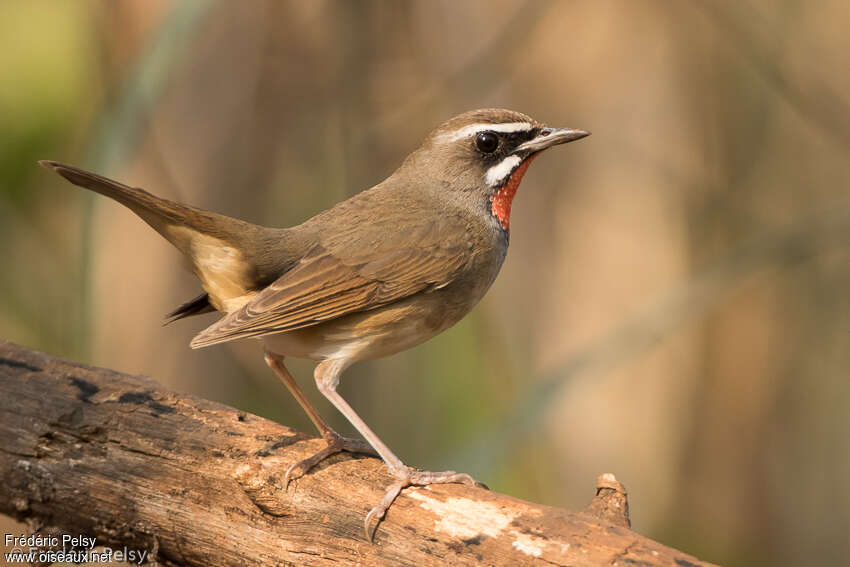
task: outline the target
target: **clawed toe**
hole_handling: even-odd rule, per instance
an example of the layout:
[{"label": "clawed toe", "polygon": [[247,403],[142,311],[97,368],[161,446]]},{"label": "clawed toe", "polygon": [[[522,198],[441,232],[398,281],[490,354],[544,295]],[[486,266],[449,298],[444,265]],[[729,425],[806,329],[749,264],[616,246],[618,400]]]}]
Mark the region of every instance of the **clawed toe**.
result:
[{"label": "clawed toe", "polygon": [[[399,480],[391,485],[380,502],[369,511],[365,518],[364,523],[366,538],[372,542],[378,526],[395,500],[404,488],[411,486],[426,486],[432,484],[463,484],[488,489],[486,485],[477,481],[468,474],[453,471],[437,472],[421,471],[405,467],[401,470],[392,472]],[[374,520],[374,528],[369,528]]]},{"label": "clawed toe", "polygon": [[[412,485],[405,480],[399,480],[391,485],[380,502],[369,511],[364,520],[364,526],[366,537],[369,541],[373,541],[374,536],[378,526],[389,508],[404,488]],[[369,529],[373,519],[376,519],[374,529]]]},{"label": "clawed toe", "polygon": [[325,459],[337,453],[342,451],[342,448],[330,445],[307,458],[292,464],[286,471],[284,479],[284,489],[288,488],[290,482],[299,478],[308,472],[319,463]]},{"label": "clawed toe", "polygon": [[324,437],[328,444],[325,448],[310,456],[293,464],[287,469],[284,479],[284,488],[287,489],[290,482],[303,476],[322,461],[338,453],[343,452],[365,454],[374,456],[378,456],[377,452],[367,443],[363,440],[343,437],[335,434]]}]

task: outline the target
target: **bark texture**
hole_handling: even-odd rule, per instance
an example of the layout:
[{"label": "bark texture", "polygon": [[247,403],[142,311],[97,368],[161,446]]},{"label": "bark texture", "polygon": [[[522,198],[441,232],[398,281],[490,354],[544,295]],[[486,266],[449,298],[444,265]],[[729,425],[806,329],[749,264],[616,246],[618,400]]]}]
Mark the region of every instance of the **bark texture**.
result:
[{"label": "bark texture", "polygon": [[709,565],[630,531],[625,490],[610,473],[598,478],[596,496],[585,511],[574,512],[530,503],[478,488],[452,485],[405,489],[378,528],[373,544],[364,539],[363,517],[392,481],[379,459],[341,455],[328,460],[284,490],[281,482],[287,466],[321,448],[323,441],[247,413],[195,397],[160,390],[153,380],[70,362],[6,342],[0,344],[0,512],[22,520],[39,533],[95,536],[100,545],[148,550],[160,564],[194,566],[286,566],[341,565],[385,566],[662,565],[689,567]]}]

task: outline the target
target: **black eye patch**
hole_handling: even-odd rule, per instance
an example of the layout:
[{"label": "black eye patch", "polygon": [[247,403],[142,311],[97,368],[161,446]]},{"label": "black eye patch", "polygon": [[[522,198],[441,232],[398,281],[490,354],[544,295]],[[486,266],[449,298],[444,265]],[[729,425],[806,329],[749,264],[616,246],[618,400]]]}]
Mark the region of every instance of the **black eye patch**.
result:
[{"label": "black eye patch", "polygon": [[491,163],[500,160],[506,156],[511,154],[517,147],[527,141],[536,137],[539,132],[539,128],[532,128],[531,130],[512,132],[503,132],[487,131],[481,132],[475,136],[474,140],[476,149],[480,152],[486,163]]}]

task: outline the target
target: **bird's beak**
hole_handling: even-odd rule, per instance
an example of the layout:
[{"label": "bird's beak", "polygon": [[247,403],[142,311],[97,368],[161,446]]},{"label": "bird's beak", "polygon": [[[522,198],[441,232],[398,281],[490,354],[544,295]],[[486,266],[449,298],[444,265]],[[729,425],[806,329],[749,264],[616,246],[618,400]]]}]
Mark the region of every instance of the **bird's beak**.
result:
[{"label": "bird's beak", "polygon": [[580,139],[590,135],[590,132],[583,130],[545,127],[541,129],[536,137],[522,144],[516,148],[516,151],[526,151],[530,153],[535,153],[546,149],[553,146],[566,143]]}]

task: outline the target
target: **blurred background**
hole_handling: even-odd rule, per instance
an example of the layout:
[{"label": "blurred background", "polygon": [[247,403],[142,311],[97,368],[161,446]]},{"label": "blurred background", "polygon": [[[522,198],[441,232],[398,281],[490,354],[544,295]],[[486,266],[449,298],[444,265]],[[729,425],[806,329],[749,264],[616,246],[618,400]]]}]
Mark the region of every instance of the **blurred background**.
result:
[{"label": "blurred background", "polygon": [[[355,366],[343,377],[341,392],[402,459],[418,468],[463,470],[502,493],[577,510],[591,499],[597,474],[613,472],[629,489],[634,530],[723,565],[838,565],[850,555],[850,153],[850,6],[840,0],[673,2],[649,1],[276,1],[224,2],[5,0],[0,3],[0,337],[75,360],[153,377],[168,388],[199,394],[312,433],[310,422],[263,362],[260,343],[250,341],[192,352],[188,340],[216,318],[212,314],[161,327],[163,315],[201,290],[175,250],[124,207],[77,188],[35,165],[44,158],[73,163],[168,197],[265,225],[290,226],[385,178],[434,126],[461,111],[488,106],[512,107],[551,125],[590,129],[593,137],[546,154],[532,166],[514,203],[510,254],[495,285],[473,313],[451,330],[412,351]],[[312,386],[312,363],[300,361],[290,367],[336,429],[353,431]]]}]

